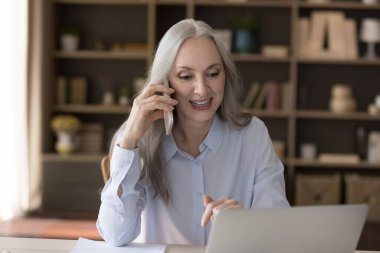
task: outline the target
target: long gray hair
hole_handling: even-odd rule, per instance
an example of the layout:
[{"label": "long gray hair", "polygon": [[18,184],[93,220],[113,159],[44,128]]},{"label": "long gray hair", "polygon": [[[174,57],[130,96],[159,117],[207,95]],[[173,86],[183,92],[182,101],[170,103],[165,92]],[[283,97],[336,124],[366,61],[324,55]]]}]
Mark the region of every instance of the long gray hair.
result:
[{"label": "long gray hair", "polygon": [[[251,121],[251,114],[241,113],[239,102],[243,89],[242,81],[231,58],[229,51],[222,40],[218,37],[213,29],[204,22],[191,19],[187,19],[179,22],[174,25],[165,33],[158,46],[149,71],[145,88],[152,84],[162,83],[164,79],[168,79],[179,49],[185,40],[189,38],[202,36],[210,38],[215,44],[221,56],[226,75],[225,87],[223,100],[217,112],[218,116],[223,120],[230,122],[233,126],[240,128],[245,126]],[[161,119],[152,123],[138,145],[141,161],[141,178],[145,178],[150,185],[154,187],[157,195],[163,198],[167,203],[170,199],[166,173],[163,161],[163,152],[160,146],[162,140],[165,133],[163,120]],[[112,150],[114,143],[114,139],[111,144],[110,155]]]}]

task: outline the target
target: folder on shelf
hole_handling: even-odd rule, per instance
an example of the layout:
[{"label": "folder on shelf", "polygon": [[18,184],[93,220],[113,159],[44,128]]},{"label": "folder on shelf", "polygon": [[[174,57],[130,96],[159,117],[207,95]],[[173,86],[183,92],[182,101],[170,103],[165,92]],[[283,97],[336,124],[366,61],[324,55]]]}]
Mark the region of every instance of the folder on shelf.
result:
[{"label": "folder on shelf", "polygon": [[324,45],[324,41],[326,34],[326,29],[327,25],[328,17],[325,13],[316,11],[312,13],[311,18],[310,32],[310,36],[308,44],[309,53],[310,57],[320,57],[321,53],[321,51]]},{"label": "folder on shelf", "polygon": [[357,31],[357,24],[356,20],[352,19],[347,19],[345,23],[346,43],[346,54],[348,58],[353,59],[357,59],[359,54],[358,55],[358,50]]},{"label": "folder on shelf", "polygon": [[327,50],[323,50],[327,57],[342,58],[346,58],[346,42],[345,21],[344,12],[336,12],[332,12],[326,13],[328,20],[328,46]]},{"label": "folder on shelf", "polygon": [[301,57],[307,57],[308,51],[309,51],[308,46],[308,41],[310,34],[309,35],[310,26],[310,22],[308,18],[300,18],[298,22],[298,55]]},{"label": "folder on shelf", "polygon": [[[343,11],[314,11],[311,15],[310,21],[304,18],[300,18],[298,26],[299,26],[299,39],[300,56],[304,57],[328,59],[354,59],[358,57],[356,21],[352,19],[346,19]],[[308,34],[308,28],[310,28],[310,34]]]}]

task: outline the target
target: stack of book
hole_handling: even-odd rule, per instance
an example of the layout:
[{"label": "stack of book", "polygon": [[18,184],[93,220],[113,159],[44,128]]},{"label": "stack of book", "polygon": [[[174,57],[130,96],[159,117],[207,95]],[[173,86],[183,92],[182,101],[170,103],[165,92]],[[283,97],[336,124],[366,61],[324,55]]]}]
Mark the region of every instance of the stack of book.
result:
[{"label": "stack of book", "polygon": [[78,153],[95,154],[101,154],[103,151],[103,125],[99,123],[86,123],[88,124],[83,124],[80,133],[80,144],[78,148]]},{"label": "stack of book", "polygon": [[310,18],[301,17],[298,24],[299,37],[298,35],[299,52],[299,56],[303,58],[334,59],[354,59],[358,58],[357,24],[355,20],[350,18],[346,18],[344,13],[340,11],[313,11]]},{"label": "stack of book", "polygon": [[258,110],[263,109],[271,111],[274,110],[279,110],[288,111],[290,108],[290,86],[288,82],[281,83],[276,81],[269,81],[262,84],[258,82],[254,82],[249,89],[247,94],[243,102],[242,106],[245,108]]}]

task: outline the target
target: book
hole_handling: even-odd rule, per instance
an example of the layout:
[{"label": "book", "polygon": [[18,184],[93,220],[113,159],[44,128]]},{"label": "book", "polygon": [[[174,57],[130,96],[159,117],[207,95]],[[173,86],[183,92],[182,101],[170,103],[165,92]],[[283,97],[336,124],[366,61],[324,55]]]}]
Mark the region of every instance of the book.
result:
[{"label": "book", "polygon": [[260,83],[256,82],[254,82],[251,86],[243,102],[243,107],[247,108],[251,108],[252,105],[259,92],[260,88]]},{"label": "book", "polygon": [[289,82],[287,81],[281,84],[281,104],[280,108],[284,111],[290,111],[291,109],[291,86]]},{"label": "book", "polygon": [[320,162],[331,163],[346,163],[353,164],[358,163],[360,162],[360,158],[358,154],[351,153],[343,154],[325,153],[321,153],[318,158],[318,159]]},{"label": "book", "polygon": [[263,84],[262,83],[261,88],[256,100],[254,102],[254,109],[262,109],[264,105],[268,90],[268,86],[267,84]]},{"label": "book", "polygon": [[274,81],[269,81],[271,82],[266,83],[267,89],[267,93],[265,107],[266,110],[279,110],[280,108],[280,101],[281,93],[280,95],[281,89],[280,85],[278,82]]},{"label": "book", "polygon": [[67,78],[63,76],[58,76],[56,79],[56,103],[59,105],[67,104],[69,102],[68,95],[68,87]]},{"label": "book", "polygon": [[262,54],[267,57],[280,58],[286,58],[288,55],[289,49],[287,46],[281,45],[263,45],[262,48]]},{"label": "book", "polygon": [[87,80],[85,77],[77,76],[79,77],[74,77],[70,79],[70,103],[75,104],[85,104],[87,101]]}]

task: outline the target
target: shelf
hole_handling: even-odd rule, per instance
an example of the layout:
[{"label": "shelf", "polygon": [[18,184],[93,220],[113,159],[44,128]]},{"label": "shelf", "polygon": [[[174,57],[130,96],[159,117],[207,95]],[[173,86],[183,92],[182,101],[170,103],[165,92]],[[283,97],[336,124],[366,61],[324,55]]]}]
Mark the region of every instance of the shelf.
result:
[{"label": "shelf", "polygon": [[55,0],[54,2],[58,4],[77,4],[96,5],[146,5],[148,2],[148,0]]},{"label": "shelf", "polygon": [[307,119],[318,119],[339,120],[354,120],[375,121],[379,121],[380,119],[380,115],[371,115],[365,112],[357,112],[342,114],[333,113],[329,111],[317,110],[297,110],[295,114],[296,118]]},{"label": "shelf", "polygon": [[195,0],[195,5],[219,6],[240,6],[247,7],[251,6],[256,7],[264,7],[285,8],[290,8],[292,5],[292,0]]},{"label": "shelf", "polygon": [[149,57],[149,53],[146,51],[133,51],[129,52],[119,51],[100,51],[82,50],[78,50],[80,51],[68,52],[58,51],[54,52],[53,56],[56,58],[71,59],[91,59],[108,60],[106,59],[113,60],[147,60]]},{"label": "shelf", "polygon": [[290,115],[290,113],[285,111],[279,110],[272,110],[272,111],[248,109],[244,109],[245,112],[248,112],[260,118],[281,118],[285,119],[289,117]]},{"label": "shelf", "polygon": [[375,65],[380,65],[380,59],[374,60],[369,60],[364,58],[354,59],[315,59],[299,58],[298,61],[301,64],[326,64],[337,65],[335,64],[344,65],[372,65],[377,66]]},{"label": "shelf", "polygon": [[[101,104],[101,98],[110,77],[116,91],[125,85],[133,90],[133,79],[146,75],[146,64],[151,61],[156,44],[167,29],[174,23],[185,18],[200,18],[218,29],[232,29],[232,20],[242,15],[255,14],[260,20],[260,30],[260,41],[262,45],[279,44],[288,46],[288,56],[278,58],[264,56],[261,52],[249,54],[232,53],[232,58],[237,65],[247,86],[255,81],[264,82],[271,80],[288,81],[290,86],[288,91],[294,104],[303,104],[302,87],[308,92],[306,104],[311,105],[298,110],[294,105],[289,110],[243,109],[265,121],[273,139],[284,141],[287,156],[280,160],[286,168],[287,191],[290,201],[294,199],[295,189],[294,174],[303,170],[315,173],[333,171],[343,173],[358,172],[380,174],[380,164],[372,164],[362,161],[356,164],[348,163],[323,163],[316,161],[305,161],[297,157],[300,143],[313,142],[322,149],[347,152],[353,149],[353,140],[349,137],[357,124],[365,124],[372,131],[379,131],[380,115],[368,115],[364,102],[371,100],[378,90],[380,59],[370,60],[361,57],[356,59],[303,58],[293,52],[298,52],[296,27],[300,18],[310,14],[313,10],[326,11],[333,10],[342,11],[359,22],[366,16],[377,16],[380,9],[380,5],[363,5],[360,0],[331,0],[326,4],[312,4],[304,0],[52,0],[55,8],[48,8],[45,17],[55,16],[52,21],[44,17],[44,21],[55,24],[46,36],[50,42],[44,49],[48,62],[45,69],[47,76],[44,80],[42,89],[46,104],[42,109],[42,131],[46,133],[41,139],[42,149],[47,153],[42,153],[42,168],[78,168],[78,174],[83,173],[85,167],[92,169],[94,165],[98,165],[105,154],[84,154],[60,155],[54,152],[54,136],[48,123],[55,114],[73,114],[84,122],[103,124],[103,141],[109,141],[111,135],[130,112],[132,106],[106,106]],[[74,75],[82,75],[94,82],[87,101],[100,104],[66,105],[55,105],[54,98],[58,87],[54,86],[56,77],[64,74],[69,78]],[[361,111],[344,114],[337,114],[329,111],[325,101],[330,95],[330,83],[348,83],[358,90],[358,107]],[[70,52],[61,51],[57,46],[57,37],[59,25],[69,21],[75,21],[89,33],[81,50]],[[92,45],[98,37],[107,41],[140,42],[144,43],[143,47],[125,47],[130,51],[96,51]],[[104,7],[106,11],[104,19],[98,20]],[[51,183],[54,179],[48,174],[44,180]],[[134,24],[125,28],[117,25],[121,23]],[[360,42],[360,53],[367,46]],[[136,16],[125,15],[125,11]],[[85,179],[88,174],[79,176]]]},{"label": "shelf", "polygon": [[320,162],[316,160],[312,161],[305,160],[299,159],[295,159],[291,161],[290,162],[294,165],[299,167],[320,168],[330,168],[351,169],[359,169],[357,168],[364,169],[368,169],[379,170],[380,172],[380,164],[373,164],[366,162],[362,161],[358,163],[334,163]]},{"label": "shelf", "polygon": [[283,58],[277,57],[279,58],[274,57],[270,57],[264,56],[260,54],[239,54],[233,53],[232,56],[233,60],[237,62],[255,62],[274,63],[290,63],[291,59],[290,57]]},{"label": "shelf", "polygon": [[320,3],[322,4],[314,3],[300,2],[298,7],[304,8],[308,8],[313,9],[317,8],[324,9],[343,9],[364,10],[376,10],[380,9],[380,4],[368,5],[366,5],[360,2],[344,1],[339,1],[341,2]]},{"label": "shelf", "polygon": [[187,4],[186,1],[187,0],[156,0],[156,5],[178,5],[182,6]]},{"label": "shelf", "polygon": [[42,160],[45,162],[93,162],[100,163],[101,159],[107,154],[75,154],[63,155],[55,153],[44,153],[42,156]]},{"label": "shelf", "polygon": [[130,112],[131,108],[130,106],[126,106],[112,105],[108,106],[104,105],[55,105],[53,110],[56,112],[73,113],[94,114],[120,114],[124,115]]}]

